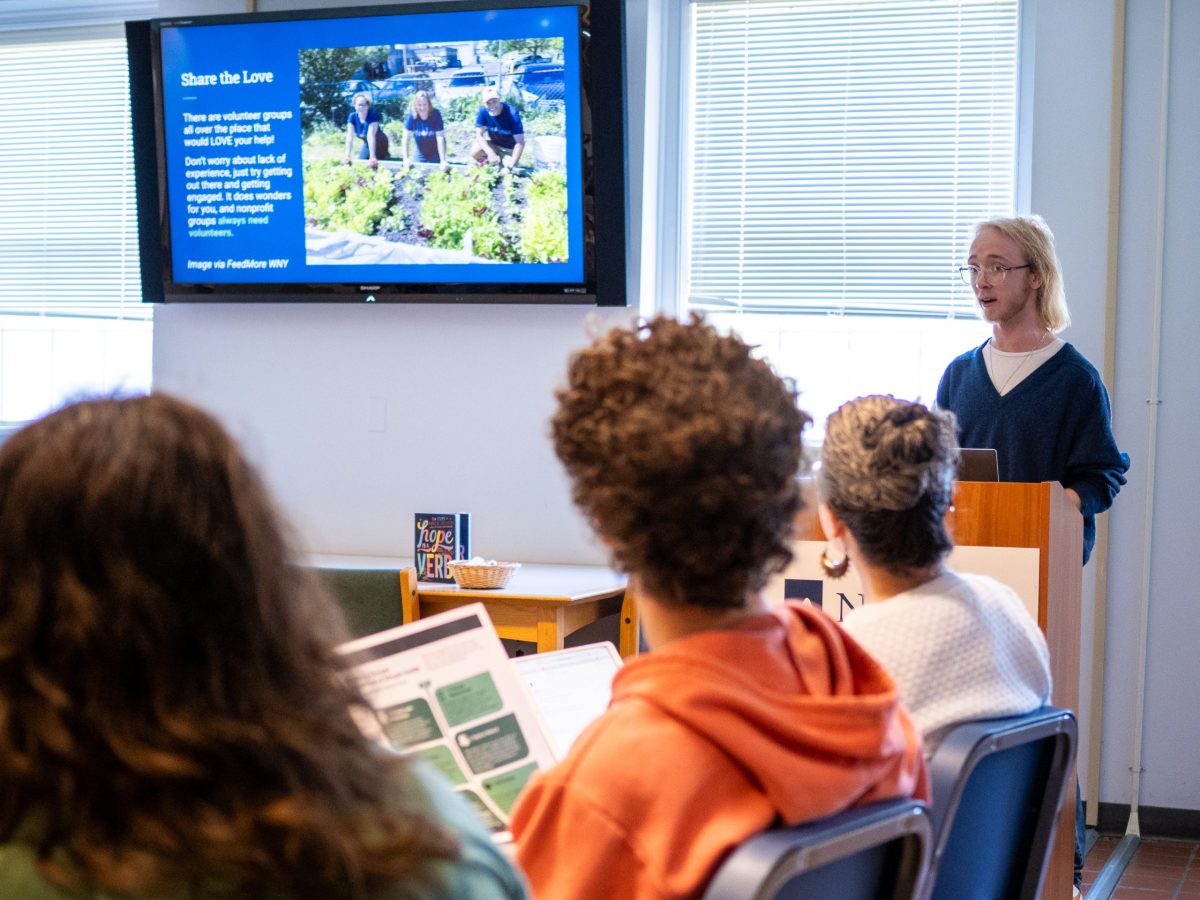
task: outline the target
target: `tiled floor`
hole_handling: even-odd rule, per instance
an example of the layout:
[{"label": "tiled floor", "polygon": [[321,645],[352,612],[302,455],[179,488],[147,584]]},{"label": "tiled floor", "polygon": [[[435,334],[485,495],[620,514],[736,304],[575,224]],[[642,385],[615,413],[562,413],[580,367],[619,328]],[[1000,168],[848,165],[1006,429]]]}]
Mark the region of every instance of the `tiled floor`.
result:
[{"label": "tiled floor", "polygon": [[[1112,896],[1114,900],[1200,900],[1200,844],[1195,842],[1163,839],[1143,839]],[[1120,836],[1099,838],[1086,858],[1083,879],[1085,898],[1090,886],[1120,840]]]}]

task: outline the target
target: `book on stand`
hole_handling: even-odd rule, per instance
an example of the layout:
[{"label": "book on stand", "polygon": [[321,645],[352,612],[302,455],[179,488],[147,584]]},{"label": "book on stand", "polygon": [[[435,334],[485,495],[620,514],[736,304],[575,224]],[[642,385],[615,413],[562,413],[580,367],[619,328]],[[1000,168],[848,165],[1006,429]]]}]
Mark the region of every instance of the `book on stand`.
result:
[{"label": "book on stand", "polygon": [[414,557],[418,581],[445,583],[453,583],[454,579],[447,565],[449,561],[457,559],[470,559],[469,513],[455,513],[416,513],[415,518],[415,532]]}]

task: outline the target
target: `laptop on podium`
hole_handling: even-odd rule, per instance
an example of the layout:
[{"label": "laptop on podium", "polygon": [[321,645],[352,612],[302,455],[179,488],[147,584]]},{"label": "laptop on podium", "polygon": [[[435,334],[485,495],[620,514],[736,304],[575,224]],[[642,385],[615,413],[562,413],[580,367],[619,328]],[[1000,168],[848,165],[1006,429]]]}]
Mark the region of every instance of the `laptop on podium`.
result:
[{"label": "laptop on podium", "polygon": [[962,481],[985,482],[999,482],[998,469],[998,458],[997,451],[993,448],[961,448],[956,480]]}]

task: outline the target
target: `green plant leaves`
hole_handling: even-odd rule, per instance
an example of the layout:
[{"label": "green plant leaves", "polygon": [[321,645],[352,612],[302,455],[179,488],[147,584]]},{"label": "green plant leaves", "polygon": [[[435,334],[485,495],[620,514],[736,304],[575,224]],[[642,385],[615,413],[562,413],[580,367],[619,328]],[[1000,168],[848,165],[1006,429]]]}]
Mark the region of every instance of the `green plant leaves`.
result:
[{"label": "green plant leaves", "polygon": [[305,214],[309,224],[323,230],[348,230],[365,235],[396,235],[410,228],[432,247],[454,250],[464,250],[479,258],[509,262],[564,262],[568,254],[566,178],[561,172],[546,171],[527,176],[502,172],[496,167],[488,166],[441,173],[412,171],[394,176],[384,167],[375,170],[359,165],[347,166],[328,159],[311,161],[305,165]]},{"label": "green plant leaves", "polygon": [[317,160],[306,164],[304,177],[305,215],[309,223],[324,230],[348,230],[367,235],[375,234],[389,211],[393,197],[393,175],[384,167],[373,170],[361,165],[346,166],[335,160]]}]

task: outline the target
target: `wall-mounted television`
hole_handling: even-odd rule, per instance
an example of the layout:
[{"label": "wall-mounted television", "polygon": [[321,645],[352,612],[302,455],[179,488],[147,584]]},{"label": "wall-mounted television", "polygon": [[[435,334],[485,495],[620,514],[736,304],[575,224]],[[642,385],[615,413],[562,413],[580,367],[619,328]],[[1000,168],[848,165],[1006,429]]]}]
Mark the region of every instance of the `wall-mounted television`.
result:
[{"label": "wall-mounted television", "polygon": [[278,302],[282,301],[574,303],[626,306],[626,204],[622,3],[612,0],[564,5],[548,0],[445,0],[441,2],[291,12],[160,19],[127,23],[143,297],[148,301]]}]

